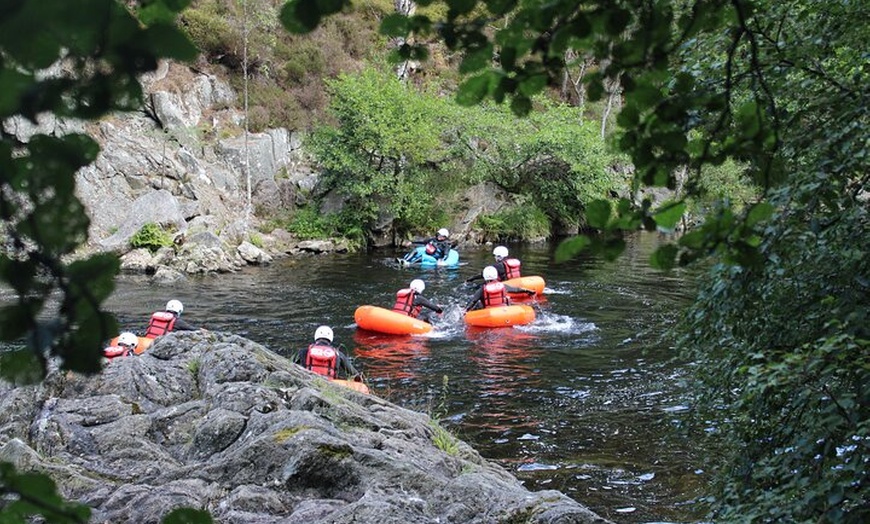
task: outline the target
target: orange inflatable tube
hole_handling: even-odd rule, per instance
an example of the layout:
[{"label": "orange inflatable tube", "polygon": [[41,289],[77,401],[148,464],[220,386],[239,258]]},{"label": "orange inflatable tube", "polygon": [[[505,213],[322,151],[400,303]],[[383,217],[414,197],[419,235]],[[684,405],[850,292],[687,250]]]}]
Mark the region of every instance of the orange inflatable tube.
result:
[{"label": "orange inflatable tube", "polygon": [[329,381],[331,382],[340,385],[364,394],[370,394],[369,388],[362,382],[340,379],[333,379]]},{"label": "orange inflatable tube", "polygon": [[[536,295],[542,295],[545,287],[545,282],[543,278],[539,276],[528,276],[524,277],[521,277],[510,279],[503,281],[503,284],[519,288],[536,291]],[[528,296],[524,294],[520,294],[508,293],[512,298],[516,296]]]},{"label": "orange inflatable tube", "polygon": [[[151,346],[155,339],[138,336],[138,341],[137,345],[134,349],[134,353],[138,355],[144,352]],[[109,346],[117,346],[118,337],[115,337],[110,340]]]},{"label": "orange inflatable tube", "polygon": [[470,311],[465,314],[465,323],[471,326],[484,327],[508,327],[516,325],[522,325],[530,323],[535,320],[535,313],[532,307],[525,305],[513,305],[505,306],[493,307]]},{"label": "orange inflatable tube", "polygon": [[432,326],[427,323],[403,314],[375,306],[368,305],[364,305],[357,308],[354,315],[354,319],[358,327],[371,331],[388,334],[399,335],[424,334],[432,330]]}]

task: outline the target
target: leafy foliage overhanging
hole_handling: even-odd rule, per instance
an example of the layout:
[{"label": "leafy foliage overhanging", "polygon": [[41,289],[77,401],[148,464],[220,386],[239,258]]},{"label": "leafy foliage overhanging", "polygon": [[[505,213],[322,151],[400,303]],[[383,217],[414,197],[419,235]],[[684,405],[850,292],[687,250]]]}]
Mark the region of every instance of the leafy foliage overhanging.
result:
[{"label": "leafy foliage overhanging", "polygon": [[[15,381],[35,381],[44,376],[49,357],[59,357],[63,369],[92,374],[100,369],[103,341],[118,331],[114,318],[102,309],[102,303],[112,291],[119,261],[108,253],[72,262],[65,261],[87,238],[89,220],[74,190],[75,172],[94,161],[100,151],[94,139],[76,132],[60,137],[36,134],[22,141],[9,131],[24,123],[39,124],[54,116],[74,121],[94,120],[111,112],[136,110],[141,104],[140,74],[155,70],[159,59],[192,60],[198,51],[175,26],[175,16],[190,2],[186,0],[144,0],[140,2],[120,2],[116,0],[0,0],[0,212],[3,243],[0,253],[0,279],[14,291],[18,303],[4,307],[0,319],[0,341],[25,343],[25,348],[0,352],[0,377]],[[90,509],[63,501],[50,478],[40,473],[18,473],[8,464],[0,463],[0,522],[31,522],[36,515],[51,523],[83,523],[89,520]],[[167,516],[169,522],[209,522],[211,518],[193,509]]]},{"label": "leafy foliage overhanging", "polygon": [[[870,468],[868,334],[868,145],[870,82],[866,42],[870,40],[867,2],[802,0],[596,1],[446,0],[447,15],[439,21],[424,15],[386,17],[380,31],[405,42],[395,53],[398,60],[426,58],[426,37],[439,38],[449,49],[463,52],[462,72],[468,75],[458,94],[457,101],[471,106],[487,99],[509,103],[515,114],[529,114],[533,95],[558,82],[573,56],[596,61],[599,70],[586,77],[588,97],[595,99],[605,93],[605,81],[618,82],[626,100],[617,120],[623,130],[619,147],[630,156],[636,170],[634,185],[676,186],[676,173],[688,168],[687,197],[704,193],[703,166],[731,161],[745,164],[763,196],[739,212],[724,204],[710,213],[704,223],[654,255],[653,263],[662,269],[712,255],[721,262],[684,325],[683,351],[699,368],[698,413],[715,421],[724,447],[714,517],[721,521],[866,522],[870,514],[867,485]],[[684,212],[686,200],[659,205],[601,201],[589,203],[585,216],[602,235],[571,239],[560,246],[556,257],[565,261],[590,245],[608,257],[622,251],[621,231],[673,227]],[[290,31],[306,32],[347,3],[292,0],[282,10],[282,21]]]}]

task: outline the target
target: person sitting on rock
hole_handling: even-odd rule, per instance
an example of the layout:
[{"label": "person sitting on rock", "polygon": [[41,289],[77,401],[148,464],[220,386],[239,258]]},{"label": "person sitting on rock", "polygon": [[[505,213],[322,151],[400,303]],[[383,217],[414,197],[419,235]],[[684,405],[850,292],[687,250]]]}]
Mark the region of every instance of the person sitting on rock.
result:
[{"label": "person sitting on rock", "polygon": [[152,314],[148,327],[144,336],[147,338],[154,338],[173,331],[195,331],[201,329],[179,318],[183,310],[183,304],[179,301],[174,299],[168,301],[164,311],[159,311]]},{"label": "person sitting on rock", "polygon": [[349,379],[359,374],[350,361],[339,349],[333,346],[334,331],[329,327],[324,325],[317,328],[314,335],[314,343],[305,348],[299,350],[292,361],[313,372],[331,379]]},{"label": "person sitting on rock", "polygon": [[535,291],[516,287],[504,284],[498,280],[498,272],[494,266],[488,266],[483,269],[482,274],[485,284],[477,290],[465,308],[466,312],[471,310],[494,307],[506,306],[510,305],[510,300],[507,293],[525,293],[530,295],[534,295]]},{"label": "person sitting on rock", "polygon": [[[425,284],[423,280],[419,279],[415,279],[410,282],[409,287],[398,291],[396,295],[396,301],[393,306],[392,310],[418,319],[431,324],[430,317],[432,312],[440,314],[443,312],[443,308],[427,299],[422,294],[425,289]],[[430,311],[422,311],[424,307]]]}]

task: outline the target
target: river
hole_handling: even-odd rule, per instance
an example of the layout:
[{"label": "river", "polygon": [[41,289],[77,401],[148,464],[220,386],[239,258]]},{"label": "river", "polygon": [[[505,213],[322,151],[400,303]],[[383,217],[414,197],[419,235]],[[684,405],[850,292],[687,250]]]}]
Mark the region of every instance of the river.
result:
[{"label": "river", "polygon": [[[558,489],[616,523],[696,522],[703,511],[694,501],[707,481],[702,452],[676,431],[689,408],[681,384],[685,369],[671,363],[672,347],[663,336],[693,292],[693,278],[681,271],[663,273],[649,269],[648,258],[658,239],[652,234],[630,237],[625,255],[611,263],[591,256],[560,265],[552,263],[553,244],[511,245],[511,254],[523,260],[523,275],[542,275],[548,290],[536,306],[538,319],[527,328],[465,329],[460,310],[473,290],[463,282],[492,260],[491,248],[464,249],[459,270],[398,269],[391,262],[398,253],[384,252],[288,258],[263,268],[251,268],[233,274],[196,278],[170,288],[151,285],[146,277],[122,276],[107,305],[124,328],[142,333],[149,315],[173,297],[185,303],[184,319],[207,329],[236,332],[287,356],[309,342],[317,325],[328,324],[365,374],[373,392],[398,404],[439,417],[442,424],[487,457],[509,469],[531,489]],[[419,277],[427,282],[426,296],[447,307],[432,337],[387,337],[357,332],[353,319],[354,308],[364,303],[391,307],[395,291]]]}]

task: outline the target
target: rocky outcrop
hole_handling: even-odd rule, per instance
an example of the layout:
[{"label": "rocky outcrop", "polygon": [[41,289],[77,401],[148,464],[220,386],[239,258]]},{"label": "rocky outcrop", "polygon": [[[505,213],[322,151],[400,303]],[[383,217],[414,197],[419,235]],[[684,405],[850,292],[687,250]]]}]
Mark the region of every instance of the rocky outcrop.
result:
[{"label": "rocky outcrop", "polygon": [[16,388],[0,382],[0,458],[24,470],[37,470],[52,476],[66,496],[92,506],[94,522],[156,523],[172,509],[183,506],[207,509],[221,523],[511,523],[600,523],[607,522],[558,491],[528,492],[515,478],[439,428],[429,417],[323,380],[248,339],[220,333],[185,333],[163,336],[143,355],[112,360],[98,376],[86,377],[54,372],[41,385]]}]

